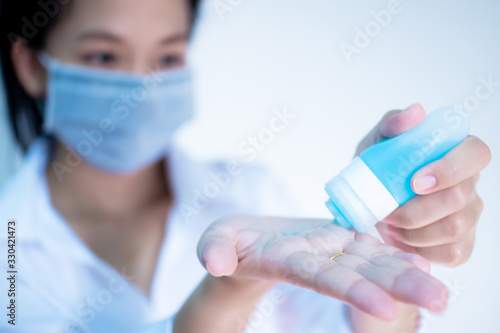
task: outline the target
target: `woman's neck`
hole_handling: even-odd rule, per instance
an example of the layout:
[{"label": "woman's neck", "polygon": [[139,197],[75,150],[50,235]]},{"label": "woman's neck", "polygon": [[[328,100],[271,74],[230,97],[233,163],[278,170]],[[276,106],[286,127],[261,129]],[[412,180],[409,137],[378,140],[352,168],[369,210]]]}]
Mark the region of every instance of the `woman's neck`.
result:
[{"label": "woman's neck", "polygon": [[67,165],[68,152],[60,143],[56,143],[50,161],[47,166],[46,171],[47,182],[51,195],[53,205],[67,218],[98,220],[115,220],[122,221],[131,220],[160,201],[172,202],[172,192],[166,168],[168,164],[163,160],[134,173],[125,175],[104,172],[97,169],[83,160],[74,167],[67,170],[61,177],[59,165]]}]

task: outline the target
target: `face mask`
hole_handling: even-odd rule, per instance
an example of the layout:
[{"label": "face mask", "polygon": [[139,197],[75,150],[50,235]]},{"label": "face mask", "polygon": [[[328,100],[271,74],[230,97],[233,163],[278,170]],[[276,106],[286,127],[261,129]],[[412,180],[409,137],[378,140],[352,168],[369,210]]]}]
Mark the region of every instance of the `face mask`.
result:
[{"label": "face mask", "polygon": [[43,128],[46,134],[51,134],[75,151],[87,162],[102,170],[117,173],[128,173],[136,171],[161,159],[168,151],[172,143],[174,133],[193,116],[192,78],[190,71],[184,68],[155,72],[144,76],[66,64],[50,58],[45,54],[41,54],[40,59],[49,72],[48,92],[44,110],[44,121]]}]

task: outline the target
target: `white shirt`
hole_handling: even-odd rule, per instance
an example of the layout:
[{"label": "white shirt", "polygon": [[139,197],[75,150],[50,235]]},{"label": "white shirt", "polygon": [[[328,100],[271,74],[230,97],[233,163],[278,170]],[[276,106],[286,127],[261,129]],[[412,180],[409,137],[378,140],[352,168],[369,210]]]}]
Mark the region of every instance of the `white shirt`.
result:
[{"label": "white shirt", "polygon": [[[10,282],[5,278],[0,278],[1,309],[0,332],[41,332],[45,333],[88,332],[172,332],[172,320],[177,312],[206,274],[196,256],[196,245],[206,227],[220,217],[234,213],[247,213],[259,215],[291,215],[289,210],[293,208],[287,200],[283,188],[271,174],[261,167],[241,165],[239,170],[231,163],[202,163],[194,160],[178,149],[173,149],[168,158],[170,178],[173,183],[176,201],[168,219],[167,229],[158,260],[149,298],[128,279],[106,262],[97,257],[73,231],[52,205],[44,173],[48,157],[49,145],[46,139],[40,138],[31,146],[24,164],[0,192],[1,229],[0,234],[0,265],[3,275],[10,276],[7,264],[7,219],[15,219],[16,250],[15,275],[15,326],[8,323],[8,311]],[[342,303],[337,300],[289,285],[277,285],[264,295],[247,328],[246,333],[292,332],[296,333],[349,332]],[[250,318],[234,318],[243,326]],[[230,175],[226,170],[232,170],[235,175]]]}]

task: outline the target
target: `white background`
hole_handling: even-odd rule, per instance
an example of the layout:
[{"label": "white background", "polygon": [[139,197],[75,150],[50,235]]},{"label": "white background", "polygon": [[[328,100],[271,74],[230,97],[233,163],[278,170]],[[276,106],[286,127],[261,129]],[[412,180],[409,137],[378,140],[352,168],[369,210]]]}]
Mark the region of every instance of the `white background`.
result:
[{"label": "white background", "polygon": [[[428,112],[440,106],[451,104],[461,104],[468,96],[473,95],[481,77],[500,82],[500,4],[497,0],[467,1],[400,0],[402,12],[392,16],[391,22],[372,38],[370,44],[348,62],[339,46],[344,42],[352,45],[356,27],[363,29],[373,21],[372,11],[386,9],[389,1],[277,0],[246,0],[218,1],[233,4],[233,10],[220,16],[213,6],[216,2],[209,0],[205,5],[192,51],[192,61],[198,75],[198,116],[194,123],[182,131],[181,142],[189,149],[202,158],[245,158],[237,149],[250,135],[256,135],[269,124],[275,108],[286,108],[297,117],[262,150],[254,161],[269,165],[284,178],[302,211],[309,216],[330,217],[324,206],[323,184],[349,162],[358,142],[378,121],[385,111],[406,106],[414,102],[421,102]],[[453,269],[434,267],[434,274],[453,286],[449,307],[443,317],[426,317],[427,332],[500,332],[500,310],[499,223],[500,155],[500,86],[472,112],[472,131],[489,145],[493,154],[492,163],[483,173],[477,187],[486,206],[478,227],[476,248],[469,263]],[[4,181],[17,165],[8,129],[3,118],[0,122],[0,182]]]}]

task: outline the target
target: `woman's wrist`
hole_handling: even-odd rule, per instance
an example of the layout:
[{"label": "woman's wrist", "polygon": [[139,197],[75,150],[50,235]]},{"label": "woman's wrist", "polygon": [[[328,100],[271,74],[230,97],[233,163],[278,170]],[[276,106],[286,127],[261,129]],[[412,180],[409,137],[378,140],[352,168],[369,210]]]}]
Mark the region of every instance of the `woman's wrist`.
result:
[{"label": "woman's wrist", "polygon": [[238,278],[230,276],[216,277],[208,274],[181,309],[177,315],[174,322],[174,332],[183,333],[199,332],[214,333],[236,332],[238,327],[241,323],[237,318],[242,318],[247,319],[251,317],[260,299],[267,291],[273,287],[274,283],[268,281]]}]

